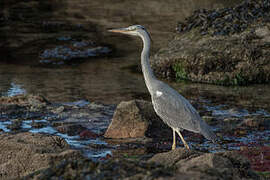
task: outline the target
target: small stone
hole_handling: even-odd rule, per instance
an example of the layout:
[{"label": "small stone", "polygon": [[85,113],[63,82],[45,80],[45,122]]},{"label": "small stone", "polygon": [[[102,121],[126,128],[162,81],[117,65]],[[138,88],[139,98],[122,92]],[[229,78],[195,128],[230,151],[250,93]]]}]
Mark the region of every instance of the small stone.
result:
[{"label": "small stone", "polygon": [[80,134],[80,132],[84,131],[85,130],[87,129],[81,125],[77,124],[63,124],[65,125],[58,126],[56,129],[61,133],[66,134],[70,136],[72,136]]},{"label": "small stone", "polygon": [[90,131],[91,130],[85,130],[83,131],[78,135],[82,138],[97,138],[99,135]]},{"label": "small stone", "polygon": [[52,110],[53,113],[58,114],[62,113],[65,109],[65,107],[63,106],[61,106],[56,109]]}]

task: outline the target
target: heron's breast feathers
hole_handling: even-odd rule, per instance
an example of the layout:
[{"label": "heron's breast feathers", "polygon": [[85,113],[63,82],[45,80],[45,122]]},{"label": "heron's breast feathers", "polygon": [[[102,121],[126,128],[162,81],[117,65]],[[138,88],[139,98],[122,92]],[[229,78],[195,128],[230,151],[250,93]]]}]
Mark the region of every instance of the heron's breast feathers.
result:
[{"label": "heron's breast feathers", "polygon": [[159,97],[163,95],[164,94],[160,91],[156,91],[156,96]]}]

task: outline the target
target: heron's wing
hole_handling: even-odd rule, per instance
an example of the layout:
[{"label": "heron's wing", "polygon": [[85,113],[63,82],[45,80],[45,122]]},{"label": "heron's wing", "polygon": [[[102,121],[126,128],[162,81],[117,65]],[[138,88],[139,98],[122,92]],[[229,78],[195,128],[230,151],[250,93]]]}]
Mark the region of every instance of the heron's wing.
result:
[{"label": "heron's wing", "polygon": [[166,85],[165,86],[163,85],[160,89],[155,92],[160,92],[158,93],[153,93],[152,98],[153,105],[156,112],[163,120],[166,123],[170,126],[176,128],[180,128],[186,129],[190,131],[197,132],[199,132],[200,121],[202,121],[199,115],[192,105],[189,103],[190,102],[178,93],[178,92]]}]

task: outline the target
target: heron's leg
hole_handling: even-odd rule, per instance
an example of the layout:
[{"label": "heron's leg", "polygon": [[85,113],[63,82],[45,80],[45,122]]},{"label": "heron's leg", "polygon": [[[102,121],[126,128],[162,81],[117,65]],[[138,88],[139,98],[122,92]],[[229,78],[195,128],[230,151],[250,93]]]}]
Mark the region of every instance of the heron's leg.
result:
[{"label": "heron's leg", "polygon": [[173,139],[172,150],[176,149],[176,142],[175,137],[176,139],[175,134],[175,129],[171,129],[173,130]]},{"label": "heron's leg", "polygon": [[190,149],[188,145],[181,134],[179,130],[176,130],[176,131],[180,137],[182,141],[184,144],[185,148]]}]

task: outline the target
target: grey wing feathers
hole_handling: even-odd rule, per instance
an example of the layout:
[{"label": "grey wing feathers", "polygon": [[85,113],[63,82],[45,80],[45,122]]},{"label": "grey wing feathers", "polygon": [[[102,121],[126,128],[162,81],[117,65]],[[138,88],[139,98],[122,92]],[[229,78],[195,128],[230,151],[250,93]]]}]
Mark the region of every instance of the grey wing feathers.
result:
[{"label": "grey wing feathers", "polygon": [[162,95],[158,96],[154,93],[153,92],[152,99],[153,105],[156,112],[163,120],[166,123],[171,127],[174,128],[185,129],[193,132],[200,133],[206,137],[208,139],[213,141],[217,140],[215,135],[211,130],[209,126],[202,120],[198,113],[194,108],[189,102],[188,100],[187,100],[176,91],[167,85],[162,83],[162,84],[163,85],[158,87],[158,91],[162,92]]}]

